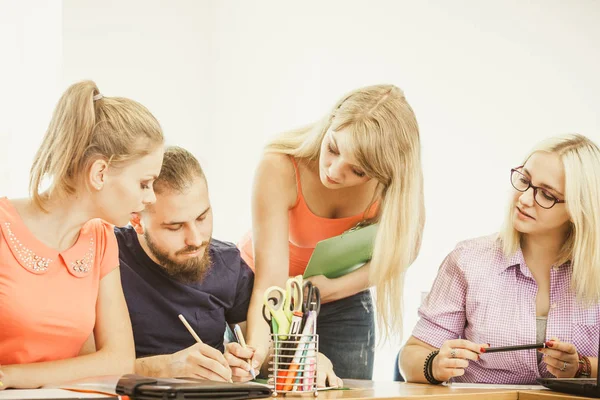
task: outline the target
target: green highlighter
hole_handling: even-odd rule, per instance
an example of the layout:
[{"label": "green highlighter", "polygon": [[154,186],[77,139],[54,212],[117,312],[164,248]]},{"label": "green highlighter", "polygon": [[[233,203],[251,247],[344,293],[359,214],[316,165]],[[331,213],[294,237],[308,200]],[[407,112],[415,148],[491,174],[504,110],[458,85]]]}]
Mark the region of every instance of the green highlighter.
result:
[{"label": "green highlighter", "polygon": [[303,276],[305,278],[318,275],[323,275],[330,279],[337,278],[359,269],[372,258],[373,246],[379,224],[373,224],[364,227],[354,228],[340,235],[318,242],[308,264]]}]

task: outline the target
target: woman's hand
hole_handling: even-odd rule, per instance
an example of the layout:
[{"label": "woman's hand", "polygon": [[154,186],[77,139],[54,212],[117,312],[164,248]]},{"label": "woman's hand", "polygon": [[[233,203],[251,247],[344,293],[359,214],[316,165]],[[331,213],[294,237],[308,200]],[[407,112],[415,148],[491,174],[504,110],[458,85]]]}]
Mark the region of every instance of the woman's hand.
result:
[{"label": "woman's hand", "polygon": [[565,342],[561,342],[556,338],[552,338],[550,341],[546,342],[547,348],[537,350],[544,354],[543,359],[547,366],[547,370],[553,375],[558,378],[574,378],[579,368],[579,356],[576,348],[573,344]]},{"label": "woman's hand", "polygon": [[318,388],[323,388],[327,386],[326,384],[327,382],[329,387],[339,388],[343,388],[343,383],[342,379],[338,378],[333,370],[333,366],[331,362],[326,356],[321,353],[317,354],[318,359],[317,384]]},{"label": "woman's hand", "polygon": [[14,366],[1,366],[0,364],[0,391],[1,391],[10,387],[11,387],[10,378],[10,369],[16,367]]},{"label": "woman's hand", "polygon": [[0,368],[0,390],[2,390],[6,388],[4,381],[5,376],[2,370]]},{"label": "woman's hand", "polygon": [[480,353],[484,352],[485,348],[490,346],[487,344],[477,344],[467,340],[461,339],[445,341],[439,350],[438,355],[434,358],[432,368],[433,377],[439,381],[448,381],[450,378],[463,375],[469,364],[469,360],[477,361],[480,357]]}]

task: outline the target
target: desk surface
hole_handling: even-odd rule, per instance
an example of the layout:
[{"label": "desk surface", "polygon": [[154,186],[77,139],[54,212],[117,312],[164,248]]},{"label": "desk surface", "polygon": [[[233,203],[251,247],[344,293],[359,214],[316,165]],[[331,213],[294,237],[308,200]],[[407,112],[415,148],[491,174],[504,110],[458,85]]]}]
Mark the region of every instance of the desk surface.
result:
[{"label": "desk surface", "polygon": [[[510,389],[477,389],[455,388],[422,384],[391,382],[377,382],[354,380],[345,380],[345,384],[354,390],[338,391],[327,391],[319,393],[317,399],[322,400],[336,399],[353,400],[382,399],[409,399],[414,400],[418,399],[437,400],[476,399],[497,400],[547,400],[570,399],[585,399],[581,397],[543,390],[525,390],[521,391]],[[287,395],[287,400],[295,397]],[[310,398],[302,396],[303,400]]]},{"label": "desk surface", "polygon": [[519,400],[576,400],[589,399],[591,398],[572,395],[551,391],[530,391],[532,392],[520,391],[519,394]]},{"label": "desk surface", "polygon": [[[319,392],[318,397],[315,399],[312,394],[298,395],[279,395],[278,400],[328,400],[332,399],[357,400],[383,399],[390,400],[396,399],[425,400],[448,400],[471,399],[500,400],[580,400],[586,398],[544,390],[520,390],[512,388],[492,389],[450,387],[410,383],[404,383],[384,381],[378,382],[355,380],[345,380],[345,384],[353,390]],[[13,390],[0,391],[0,398],[15,398]]]}]

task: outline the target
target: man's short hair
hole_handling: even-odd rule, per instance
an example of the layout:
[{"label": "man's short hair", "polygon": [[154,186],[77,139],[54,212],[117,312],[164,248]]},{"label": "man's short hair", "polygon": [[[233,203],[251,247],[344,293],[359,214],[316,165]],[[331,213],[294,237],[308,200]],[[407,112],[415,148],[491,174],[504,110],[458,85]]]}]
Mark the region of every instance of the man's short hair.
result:
[{"label": "man's short hair", "polygon": [[154,191],[158,194],[168,191],[181,192],[190,187],[193,181],[198,178],[205,178],[204,173],[197,159],[188,151],[183,148],[176,146],[168,146],[165,150],[161,172],[154,183]]}]

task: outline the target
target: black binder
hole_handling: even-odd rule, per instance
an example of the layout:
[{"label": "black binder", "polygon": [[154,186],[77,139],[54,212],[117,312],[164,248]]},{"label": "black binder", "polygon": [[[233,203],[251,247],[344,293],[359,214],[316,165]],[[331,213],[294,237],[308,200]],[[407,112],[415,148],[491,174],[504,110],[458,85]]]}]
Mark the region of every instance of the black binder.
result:
[{"label": "black binder", "polygon": [[226,383],[192,379],[190,378],[172,379],[150,378],[134,375],[124,375],[118,382],[116,390],[117,394],[129,396],[133,400],[152,400],[161,399],[166,400],[171,399],[175,400],[192,399],[221,399],[226,400],[249,399],[265,398],[271,396],[272,390],[268,387],[263,385],[248,383]]}]

